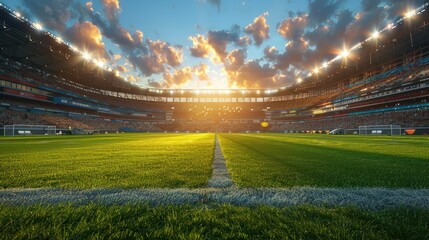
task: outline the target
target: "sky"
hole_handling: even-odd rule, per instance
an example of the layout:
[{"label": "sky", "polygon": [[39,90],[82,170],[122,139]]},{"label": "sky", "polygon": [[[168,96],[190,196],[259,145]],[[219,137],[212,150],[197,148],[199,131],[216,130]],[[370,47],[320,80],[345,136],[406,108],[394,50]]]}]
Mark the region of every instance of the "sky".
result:
[{"label": "sky", "polygon": [[278,88],[287,86],[306,76],[313,69],[337,56],[341,51],[369,37],[373,32],[383,28],[398,15],[403,15],[407,10],[417,8],[422,0],[222,0],[159,0],[155,1],[123,0],[0,0],[4,4],[32,21],[40,23],[44,29],[50,31],[105,65],[110,67],[126,81],[130,81],[144,87],[185,89]]}]

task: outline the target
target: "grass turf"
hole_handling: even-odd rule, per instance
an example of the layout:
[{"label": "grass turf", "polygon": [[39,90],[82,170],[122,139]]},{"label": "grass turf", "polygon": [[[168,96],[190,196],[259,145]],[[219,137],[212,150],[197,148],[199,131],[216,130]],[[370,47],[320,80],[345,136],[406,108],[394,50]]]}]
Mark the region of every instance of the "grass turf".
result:
[{"label": "grass turf", "polygon": [[66,204],[58,205],[8,206],[0,205],[0,239],[150,239],[428,239],[429,235],[429,211],[414,209],[393,209],[376,212],[367,212],[351,208],[316,208],[307,206],[288,208],[259,207],[255,208],[226,205],[206,206],[163,206],[153,207],[146,205],[102,206],[93,205],[77,206]]},{"label": "grass turf", "polygon": [[0,138],[0,188],[33,188],[44,187],[85,189],[90,188],[114,188],[163,187],[171,188],[182,187],[202,187],[206,185],[210,176],[214,144],[214,134],[115,134],[111,135],[77,136],[5,137]]},{"label": "grass turf", "polygon": [[326,187],[376,187],[399,188],[429,188],[429,137],[383,136],[344,136],[289,134],[221,134],[219,139],[233,180],[238,186],[247,187],[282,187],[303,186]]}]

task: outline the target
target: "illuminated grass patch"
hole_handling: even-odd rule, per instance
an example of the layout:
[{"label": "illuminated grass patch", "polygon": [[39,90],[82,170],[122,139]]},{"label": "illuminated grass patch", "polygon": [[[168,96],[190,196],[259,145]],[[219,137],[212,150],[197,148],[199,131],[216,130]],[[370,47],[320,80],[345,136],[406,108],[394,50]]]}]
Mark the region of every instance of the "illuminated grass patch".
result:
[{"label": "illuminated grass patch", "polygon": [[219,138],[233,181],[239,186],[252,187],[286,187],[301,186],[324,187],[376,187],[399,188],[429,188],[429,139],[425,137],[412,137],[400,136],[396,137],[380,136],[344,136],[285,134],[221,134]]},{"label": "illuminated grass patch", "polygon": [[211,163],[213,155],[214,139],[214,134],[119,134],[113,135],[37,137],[16,137],[0,138],[0,188],[37,188],[41,187],[62,188],[76,188],[80,189],[93,188],[118,188],[165,187],[169,188],[184,187],[202,187],[206,185],[211,173]]},{"label": "illuminated grass patch", "polygon": [[0,205],[0,238],[11,239],[103,239],[107,238],[122,239],[427,239],[429,235],[427,220],[429,216],[429,211],[413,209],[397,209],[373,212],[350,208],[318,208],[305,206],[288,208],[258,207],[240,207],[228,205],[201,206],[160,206],[154,207],[146,205],[107,206],[93,205],[76,206],[68,204],[43,206],[8,206]]}]

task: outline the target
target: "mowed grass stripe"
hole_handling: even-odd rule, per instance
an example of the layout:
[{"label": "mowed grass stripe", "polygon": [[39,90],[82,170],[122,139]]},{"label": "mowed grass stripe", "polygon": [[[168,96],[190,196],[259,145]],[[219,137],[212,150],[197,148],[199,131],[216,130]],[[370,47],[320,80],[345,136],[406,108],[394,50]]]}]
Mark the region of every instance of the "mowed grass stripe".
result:
[{"label": "mowed grass stripe", "polygon": [[161,187],[171,188],[182,187],[202,187],[206,185],[210,176],[214,142],[214,134],[118,134],[116,135],[82,136],[28,137],[0,138],[0,188],[75,188],[79,189],[98,188],[137,188],[146,187],[150,188]]},{"label": "mowed grass stripe", "polygon": [[238,186],[247,187],[290,187],[301,186],[324,187],[338,187],[342,188],[357,187],[415,188],[429,188],[429,141],[427,137],[404,137],[344,136],[287,134],[220,134],[219,139],[233,180]]}]

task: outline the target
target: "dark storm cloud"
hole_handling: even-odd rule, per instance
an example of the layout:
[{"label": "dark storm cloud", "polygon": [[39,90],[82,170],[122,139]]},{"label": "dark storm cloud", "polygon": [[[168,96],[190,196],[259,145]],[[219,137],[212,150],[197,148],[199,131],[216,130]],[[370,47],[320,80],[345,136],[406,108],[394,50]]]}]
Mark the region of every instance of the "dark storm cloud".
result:
[{"label": "dark storm cloud", "polygon": [[65,31],[67,27],[66,23],[75,16],[72,6],[75,0],[22,0],[23,5],[25,6],[38,21],[42,22],[45,27],[49,29],[57,31],[61,33]]}]

